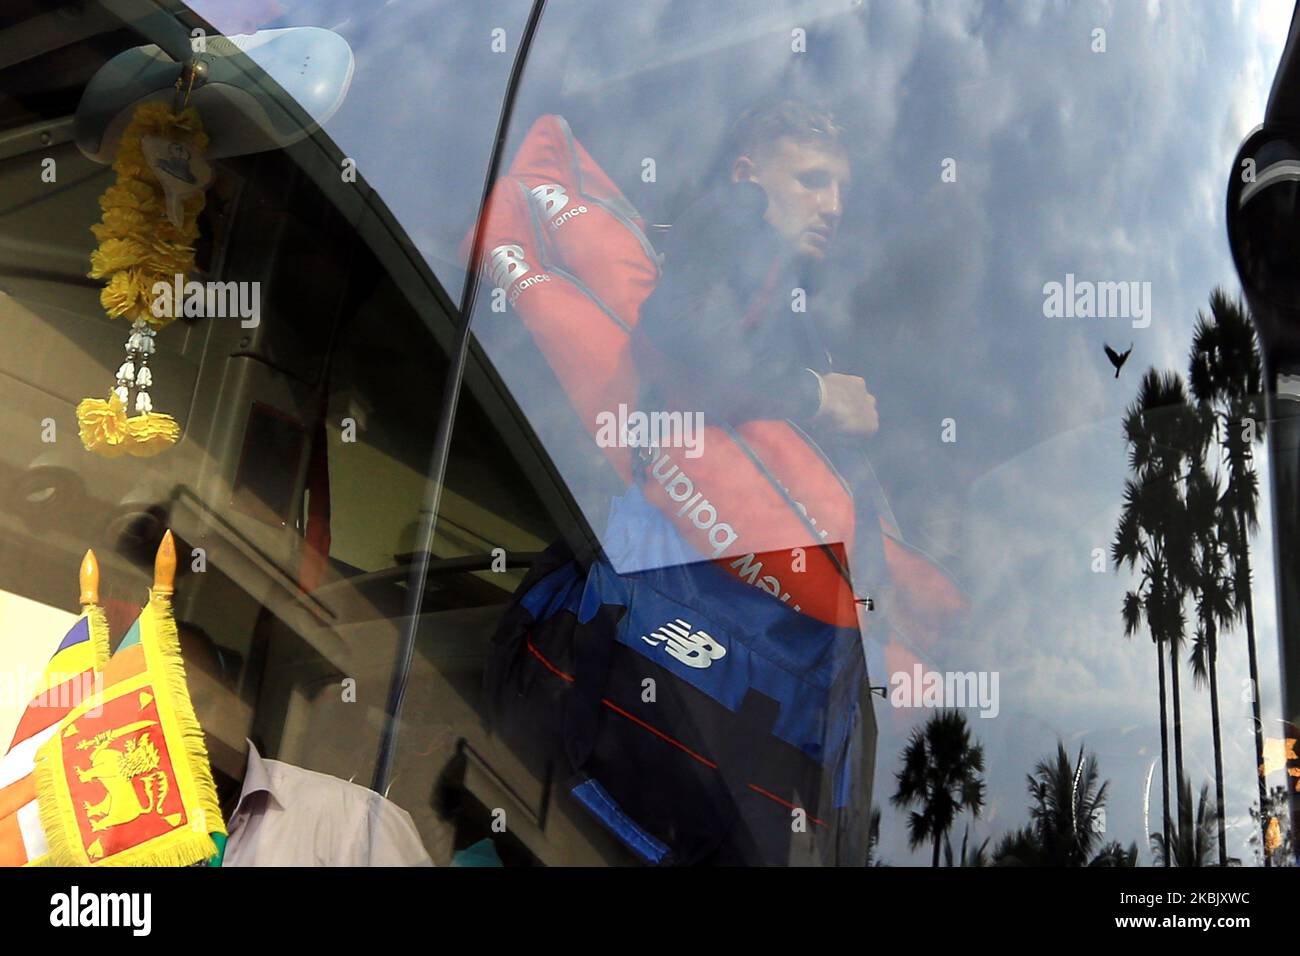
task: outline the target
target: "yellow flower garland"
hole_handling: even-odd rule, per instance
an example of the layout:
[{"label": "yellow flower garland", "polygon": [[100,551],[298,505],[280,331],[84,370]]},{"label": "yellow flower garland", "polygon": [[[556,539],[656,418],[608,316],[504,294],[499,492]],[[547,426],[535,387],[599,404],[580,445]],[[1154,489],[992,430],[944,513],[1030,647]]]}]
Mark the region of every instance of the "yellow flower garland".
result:
[{"label": "yellow flower garland", "polygon": [[[123,134],[114,165],[116,180],[100,198],[102,220],[91,228],[99,244],[91,256],[89,277],[106,281],[99,300],[109,318],[125,317],[142,329],[144,323],[156,331],[174,320],[174,315],[155,316],[152,309],[154,283],[172,284],[176,275],[187,275],[194,268],[194,245],[199,235],[197,220],[206,200],[201,190],[184,199],[181,225],[172,225],[166,214],[166,198],[161,184],[147,162],[142,146],[145,136],[159,136],[185,145],[194,153],[201,154],[209,144],[196,108],[190,107],[174,115],[165,103],[154,101],[140,105]],[[179,440],[180,427],[170,415],[146,410],[129,417],[121,381],[107,400],[85,398],[77,407],[78,428],[85,449],[107,457],[156,455]]]}]

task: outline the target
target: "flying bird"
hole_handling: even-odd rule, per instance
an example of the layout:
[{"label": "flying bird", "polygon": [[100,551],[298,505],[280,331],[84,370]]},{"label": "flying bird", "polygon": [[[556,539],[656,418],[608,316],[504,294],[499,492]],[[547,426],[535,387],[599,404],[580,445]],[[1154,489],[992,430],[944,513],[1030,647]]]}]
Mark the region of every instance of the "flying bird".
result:
[{"label": "flying bird", "polygon": [[1115,368],[1115,378],[1118,379],[1120,371],[1131,353],[1133,346],[1131,342],[1129,349],[1122,353],[1117,353],[1107,344],[1103,345],[1107,357]]}]

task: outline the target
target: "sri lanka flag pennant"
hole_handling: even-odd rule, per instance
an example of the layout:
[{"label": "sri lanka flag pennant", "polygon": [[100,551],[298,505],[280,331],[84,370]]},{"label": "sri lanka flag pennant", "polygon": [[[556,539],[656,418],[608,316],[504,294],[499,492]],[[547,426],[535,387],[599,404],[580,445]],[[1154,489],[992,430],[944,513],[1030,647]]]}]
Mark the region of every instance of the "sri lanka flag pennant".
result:
[{"label": "sri lanka flag pennant", "polygon": [[219,851],[214,835],[224,840],[225,832],[201,729],[189,698],[171,601],[175,568],[175,546],[169,531],[158,550],[149,601],[104,669],[102,692],[68,712],[55,733],[37,750],[36,779],[40,822],[50,849],[40,864],[60,866],[184,866],[212,859]]},{"label": "sri lanka flag pennant", "polygon": [[82,614],[64,637],[47,665],[37,692],[24,712],[0,764],[0,866],[21,866],[41,859],[49,849],[39,818],[35,764],[37,749],[56,734],[60,723],[75,707],[94,696],[102,687],[102,671],[109,657],[109,627],[103,610],[98,604],[99,570],[93,552],[86,553],[80,572]]}]

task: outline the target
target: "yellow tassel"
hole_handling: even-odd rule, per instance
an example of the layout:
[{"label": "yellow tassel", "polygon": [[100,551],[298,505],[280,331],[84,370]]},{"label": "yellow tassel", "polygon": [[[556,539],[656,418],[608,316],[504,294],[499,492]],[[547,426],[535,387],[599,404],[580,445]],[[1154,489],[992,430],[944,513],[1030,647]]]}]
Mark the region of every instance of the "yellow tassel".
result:
[{"label": "yellow tassel", "polygon": [[152,457],[176,443],[181,435],[180,425],[170,416],[152,411],[127,418],[122,401],[114,392],[107,400],[83,399],[76,409],[81,440],[86,450],[108,457],[119,457],[125,454],[134,457]]},{"label": "yellow tassel", "polygon": [[151,412],[131,417],[127,422],[128,441],[127,452],[134,457],[151,457],[159,453],[177,442],[181,433],[179,425],[171,416],[160,413]]},{"label": "yellow tassel", "polygon": [[126,452],[127,430],[127,419],[122,401],[114,392],[107,400],[85,399],[78,404],[76,412],[81,440],[85,449],[107,457],[118,457]]}]

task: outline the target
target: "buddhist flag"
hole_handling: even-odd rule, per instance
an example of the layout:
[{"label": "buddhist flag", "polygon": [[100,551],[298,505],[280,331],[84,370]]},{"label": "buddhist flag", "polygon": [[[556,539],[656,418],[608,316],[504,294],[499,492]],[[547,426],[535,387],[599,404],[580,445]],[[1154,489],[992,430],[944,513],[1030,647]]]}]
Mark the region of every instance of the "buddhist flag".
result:
[{"label": "buddhist flag", "polygon": [[102,688],[102,669],[109,658],[109,629],[103,610],[98,604],[99,571],[93,552],[87,552],[80,570],[82,614],[65,636],[47,665],[35,695],[24,712],[0,764],[0,866],[21,866],[40,859],[49,851],[38,813],[35,762],[38,748],[54,736],[62,719]]},{"label": "buddhist flag", "polygon": [[210,860],[219,852],[212,835],[226,835],[201,729],[189,698],[171,601],[175,567],[175,548],[169,531],[159,549],[148,603],[104,669],[102,690],[95,698],[72,709],[37,751],[36,776],[40,823],[50,850],[40,863],[61,866],[183,866]]}]

